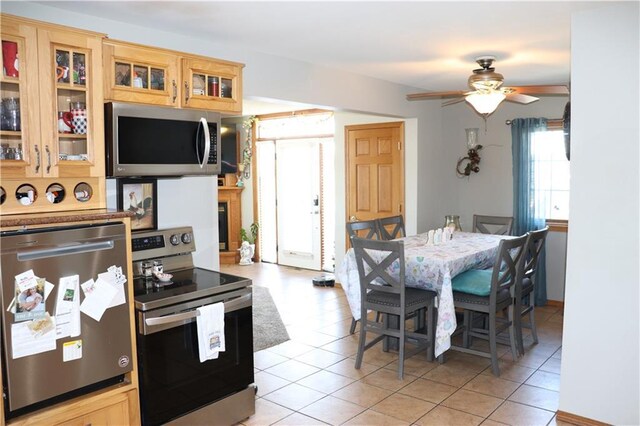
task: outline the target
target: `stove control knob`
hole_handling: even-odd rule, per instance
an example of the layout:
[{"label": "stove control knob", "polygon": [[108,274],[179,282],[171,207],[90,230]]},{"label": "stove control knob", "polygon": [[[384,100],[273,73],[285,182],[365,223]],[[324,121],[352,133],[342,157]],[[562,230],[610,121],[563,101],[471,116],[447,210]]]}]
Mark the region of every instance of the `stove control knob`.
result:
[{"label": "stove control knob", "polygon": [[192,242],[192,234],[190,233],[183,233],[181,237],[181,239],[184,244],[188,244]]},{"label": "stove control knob", "polygon": [[180,239],[178,234],[174,234],[170,236],[170,243],[175,246],[179,244],[180,243]]}]

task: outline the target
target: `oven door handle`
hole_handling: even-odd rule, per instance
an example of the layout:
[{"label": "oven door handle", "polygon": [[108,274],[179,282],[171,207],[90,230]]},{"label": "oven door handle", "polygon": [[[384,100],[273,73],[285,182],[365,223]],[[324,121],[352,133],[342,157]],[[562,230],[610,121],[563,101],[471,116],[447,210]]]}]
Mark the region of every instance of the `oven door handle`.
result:
[{"label": "oven door handle", "polygon": [[[145,321],[146,325],[151,326],[157,326],[180,322],[187,320],[190,320],[197,317],[200,313],[195,309],[191,311],[154,318],[146,318]],[[225,313],[231,312],[240,308],[248,302],[250,303],[253,295],[250,293],[224,303]]]}]

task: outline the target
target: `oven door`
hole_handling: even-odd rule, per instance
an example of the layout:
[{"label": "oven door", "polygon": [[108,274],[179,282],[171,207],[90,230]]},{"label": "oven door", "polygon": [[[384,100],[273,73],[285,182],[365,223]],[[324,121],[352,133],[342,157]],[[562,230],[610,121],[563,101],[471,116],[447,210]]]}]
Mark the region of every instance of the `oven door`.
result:
[{"label": "oven door", "polygon": [[[138,327],[137,340],[142,417],[142,423],[146,425],[162,424],[215,402],[225,397],[246,389],[254,380],[253,369],[252,292],[249,287],[235,291],[146,312],[138,312]],[[225,302],[225,333],[226,351],[220,353],[218,358],[201,363],[199,357],[195,308],[218,302]]]}]

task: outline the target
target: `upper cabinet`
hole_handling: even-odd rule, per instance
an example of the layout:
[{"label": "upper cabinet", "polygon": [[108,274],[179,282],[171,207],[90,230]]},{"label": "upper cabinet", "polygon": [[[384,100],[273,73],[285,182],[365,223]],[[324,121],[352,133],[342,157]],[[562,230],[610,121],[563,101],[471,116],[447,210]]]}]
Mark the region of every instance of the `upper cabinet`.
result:
[{"label": "upper cabinet", "polygon": [[107,39],[103,45],[104,87],[105,98],[109,100],[171,106],[179,106],[178,89],[179,82],[178,64],[175,54],[158,49]]},{"label": "upper cabinet", "polygon": [[[42,167],[35,168],[36,155],[41,162],[40,151],[40,124],[39,117],[37,37],[37,31],[35,27],[22,24],[13,20],[3,18],[1,29],[3,70],[0,76],[0,166],[3,177],[12,175],[22,177],[42,174]],[[33,167],[29,167],[31,162],[35,163]]]},{"label": "upper cabinet", "polygon": [[0,82],[2,86],[2,103],[0,139],[0,167],[4,178],[47,177],[79,177],[104,176],[104,141],[101,52],[103,35],[36,23],[2,15],[2,49],[3,71]]},{"label": "upper cabinet", "polygon": [[183,57],[182,64],[183,94],[182,105],[189,108],[218,110],[224,112],[242,113],[242,65],[235,63],[214,60],[198,57]]},{"label": "upper cabinet", "polygon": [[104,93],[107,100],[141,103],[176,107],[213,110],[232,113],[241,113],[242,103],[242,64],[224,61],[108,39],[104,41],[103,64],[105,70]]}]

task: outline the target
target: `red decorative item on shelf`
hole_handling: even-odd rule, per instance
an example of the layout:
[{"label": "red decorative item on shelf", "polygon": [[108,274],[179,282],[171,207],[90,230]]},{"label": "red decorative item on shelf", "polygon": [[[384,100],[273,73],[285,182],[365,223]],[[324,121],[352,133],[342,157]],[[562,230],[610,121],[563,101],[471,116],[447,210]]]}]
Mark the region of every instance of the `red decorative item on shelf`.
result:
[{"label": "red decorative item on shelf", "polygon": [[18,46],[16,42],[2,40],[2,44],[3,64],[5,76],[14,77],[18,77],[19,73],[18,68],[19,68],[18,61]]}]

